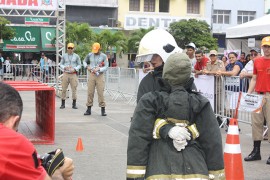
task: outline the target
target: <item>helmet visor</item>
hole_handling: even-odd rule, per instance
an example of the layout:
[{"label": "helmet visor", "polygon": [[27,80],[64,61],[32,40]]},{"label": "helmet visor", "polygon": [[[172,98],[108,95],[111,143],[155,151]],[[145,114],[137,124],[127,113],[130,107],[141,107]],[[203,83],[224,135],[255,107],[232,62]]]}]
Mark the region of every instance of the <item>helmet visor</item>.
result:
[{"label": "helmet visor", "polygon": [[151,61],[151,60],[153,56],[153,54],[149,54],[147,55],[137,56],[135,60],[138,64],[142,63],[143,62],[147,62]]}]

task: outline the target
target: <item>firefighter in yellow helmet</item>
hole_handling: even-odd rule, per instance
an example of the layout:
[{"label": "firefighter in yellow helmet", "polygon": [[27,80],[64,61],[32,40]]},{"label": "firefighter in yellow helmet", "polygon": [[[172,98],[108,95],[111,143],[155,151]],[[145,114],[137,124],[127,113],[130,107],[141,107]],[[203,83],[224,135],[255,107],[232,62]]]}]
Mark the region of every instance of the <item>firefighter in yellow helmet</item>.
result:
[{"label": "firefighter in yellow helmet", "polygon": [[74,53],[74,49],[75,47],[73,43],[68,43],[67,48],[67,53],[64,54],[61,60],[60,65],[61,69],[63,70],[62,87],[62,95],[61,100],[62,98],[62,103],[60,109],[64,109],[65,108],[66,92],[69,84],[70,84],[72,93],[72,100],[73,100],[72,104],[72,108],[74,109],[78,109],[76,105],[77,95],[78,78],[77,73],[81,67],[81,62],[80,58],[78,54]]}]

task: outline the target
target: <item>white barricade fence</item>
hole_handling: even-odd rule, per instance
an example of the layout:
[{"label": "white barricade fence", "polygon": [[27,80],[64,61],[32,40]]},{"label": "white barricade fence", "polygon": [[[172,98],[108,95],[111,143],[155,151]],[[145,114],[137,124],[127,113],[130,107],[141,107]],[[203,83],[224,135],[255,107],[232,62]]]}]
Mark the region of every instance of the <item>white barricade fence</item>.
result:
[{"label": "white barricade fence", "polygon": [[4,72],[3,76],[4,80],[9,79],[7,80],[13,79],[11,80],[24,81],[36,81],[48,84],[55,84],[56,82],[56,68],[55,66],[51,66],[45,65],[41,67],[41,66],[34,64],[7,64],[9,65],[4,65]]},{"label": "white barricade fence", "polygon": [[118,95],[119,91],[120,81],[120,68],[118,67],[108,67],[107,71],[105,73],[105,93],[107,93],[113,97],[114,100],[114,97]]},{"label": "white barricade fence", "polygon": [[119,85],[119,90],[118,95],[119,96],[115,97],[115,100],[120,96],[127,100],[129,101],[127,102],[133,101],[131,100],[136,99],[137,90],[136,75],[136,69],[134,68],[121,68],[120,71],[120,77],[119,81],[121,82]]}]

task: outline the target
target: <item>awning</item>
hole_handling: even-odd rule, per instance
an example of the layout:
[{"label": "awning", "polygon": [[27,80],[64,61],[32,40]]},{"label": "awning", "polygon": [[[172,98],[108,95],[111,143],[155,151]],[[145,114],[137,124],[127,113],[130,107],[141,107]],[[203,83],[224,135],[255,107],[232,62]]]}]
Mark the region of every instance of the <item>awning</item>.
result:
[{"label": "awning", "polygon": [[30,52],[51,51],[56,51],[55,44],[56,32],[56,28],[52,27],[30,27],[16,26],[12,26],[12,28],[14,28],[16,32],[16,34],[14,38],[10,40],[4,40],[3,51],[24,52]]}]

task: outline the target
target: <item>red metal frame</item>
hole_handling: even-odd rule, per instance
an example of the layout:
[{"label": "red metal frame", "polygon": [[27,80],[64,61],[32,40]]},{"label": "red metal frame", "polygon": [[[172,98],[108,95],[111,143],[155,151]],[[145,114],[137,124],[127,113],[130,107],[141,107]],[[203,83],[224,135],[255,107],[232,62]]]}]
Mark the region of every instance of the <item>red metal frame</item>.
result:
[{"label": "red metal frame", "polygon": [[35,91],[35,95],[36,115],[36,122],[31,124],[27,124],[27,126],[31,126],[32,130],[31,135],[22,133],[23,134],[32,142],[35,144],[54,144],[55,136],[55,89],[45,84],[33,81],[5,81],[5,82],[13,87],[18,91]]}]

